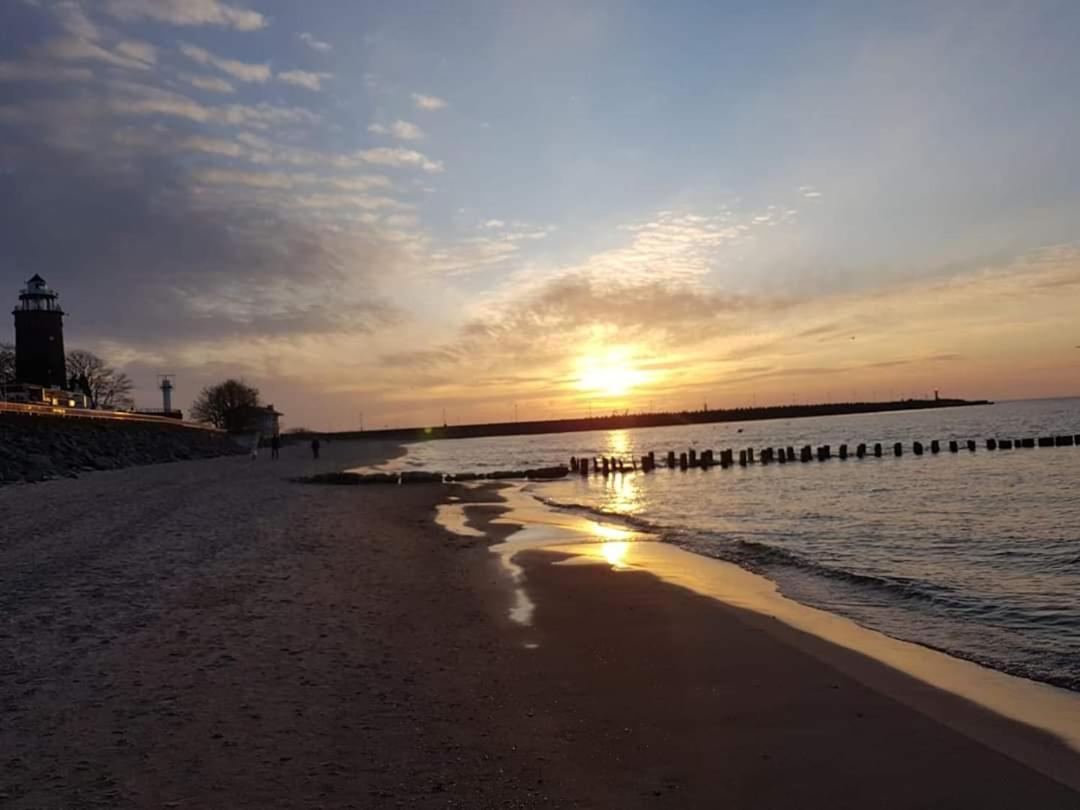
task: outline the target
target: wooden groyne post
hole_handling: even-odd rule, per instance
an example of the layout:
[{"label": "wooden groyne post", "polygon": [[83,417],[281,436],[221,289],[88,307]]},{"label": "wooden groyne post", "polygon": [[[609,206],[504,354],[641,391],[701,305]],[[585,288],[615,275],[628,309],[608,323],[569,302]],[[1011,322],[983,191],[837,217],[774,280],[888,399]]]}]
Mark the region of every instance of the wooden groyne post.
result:
[{"label": "wooden groyne post", "polygon": [[[693,468],[707,469],[718,464],[725,469],[736,463],[735,452],[739,466],[753,465],[757,459],[763,466],[777,462],[783,464],[796,461],[796,448],[788,447],[763,447],[758,451],[751,447],[738,450],[722,449],[719,453],[719,462],[713,449],[698,451],[692,448],[678,454],[673,451],[667,451],[667,466],[673,470],[676,466],[683,471]],[[1080,446],[1080,435],[1063,434],[1033,438],[1000,439],[995,437],[985,439],[985,448],[990,451],[1037,447],[1047,448]],[[592,472],[606,476],[638,471],[638,457],[622,458],[601,456],[591,458]],[[798,459],[805,463],[812,460],[827,461],[833,457],[832,446],[827,444],[819,446],[801,445]],[[590,457],[570,456],[568,467],[560,469],[585,476],[589,474]],[[935,439],[926,444],[916,440],[911,442],[911,452],[918,457],[924,455],[928,446],[933,455],[942,451],[942,441]],[[952,439],[947,442],[949,453],[957,454],[965,444],[969,452],[977,452],[977,442],[973,439],[962,441]],[[640,470],[648,474],[656,469],[656,453],[651,452],[640,456]],[[859,443],[853,451],[857,458],[863,459],[872,449],[865,443]],[[837,457],[847,461],[851,451],[847,443],[837,444]],[[892,446],[893,457],[901,457],[904,453],[904,442],[895,442]],[[883,443],[877,442],[872,445],[873,456],[881,458],[884,452]]]}]

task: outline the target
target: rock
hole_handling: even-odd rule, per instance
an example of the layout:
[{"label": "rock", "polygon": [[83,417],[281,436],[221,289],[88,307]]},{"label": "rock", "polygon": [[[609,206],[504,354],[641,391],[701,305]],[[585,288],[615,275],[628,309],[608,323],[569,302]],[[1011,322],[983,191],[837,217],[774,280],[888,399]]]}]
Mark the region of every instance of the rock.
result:
[{"label": "rock", "polygon": [[398,484],[398,477],[396,474],[382,473],[374,473],[360,476],[362,480],[358,483],[369,484]]},{"label": "rock", "polygon": [[361,483],[362,476],[356,473],[338,472],[331,473],[323,473],[304,478],[297,479],[299,482],[323,484],[348,485],[355,485]]},{"label": "rock", "polygon": [[530,479],[535,479],[546,480],[562,478],[569,474],[569,468],[565,466],[554,466],[545,468],[531,469],[526,471],[526,477]]},{"label": "rock", "polygon": [[401,474],[401,483],[438,483],[442,482],[443,474],[438,472],[409,471]]},{"label": "rock", "polygon": [[31,453],[25,457],[25,463],[30,466],[43,468],[52,466],[52,459],[49,455],[42,453]]},{"label": "rock", "polygon": [[172,425],[154,425],[142,423],[93,421],[68,418],[0,414],[0,445],[3,449],[0,481],[40,481],[55,477],[76,475],[83,472],[180,459],[213,457],[243,452],[226,435]]}]

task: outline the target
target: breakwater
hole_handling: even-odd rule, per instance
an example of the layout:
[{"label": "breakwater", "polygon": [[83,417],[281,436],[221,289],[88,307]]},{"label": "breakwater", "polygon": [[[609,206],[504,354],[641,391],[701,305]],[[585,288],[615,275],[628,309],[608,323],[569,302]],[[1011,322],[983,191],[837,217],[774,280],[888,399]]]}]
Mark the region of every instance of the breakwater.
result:
[{"label": "breakwater", "polygon": [[548,467],[519,470],[499,470],[481,473],[469,472],[450,474],[434,471],[415,471],[384,473],[361,473],[348,471],[325,473],[293,479],[297,483],[349,485],[390,484],[395,485],[509,480],[529,480],[533,481],[552,480],[566,477],[570,472],[570,468],[563,466]]},{"label": "breakwater", "polygon": [[928,442],[914,441],[907,448],[903,442],[818,445],[728,448],[719,450],[691,448],[680,453],[669,449],[658,464],[655,450],[638,457],[598,456],[571,456],[568,464],[526,469],[504,469],[482,472],[446,472],[425,470],[368,473],[353,471],[340,471],[293,479],[299,483],[350,485],[388,484],[393,485],[464,482],[491,480],[557,480],[570,474],[610,476],[641,472],[650,473],[659,466],[674,470],[707,469],[716,466],[724,469],[735,466],[806,463],[816,461],[901,457],[908,453],[914,456],[935,455],[946,451],[953,454],[964,452],[975,453],[982,447],[989,452],[1044,448],[1080,447],[1080,433],[1009,439],[991,437],[981,443],[973,439],[943,441],[935,439]]},{"label": "breakwater", "polygon": [[655,413],[626,413],[575,419],[562,419],[415,427],[396,429],[353,431],[313,434],[296,434],[300,438],[319,435],[341,440],[380,439],[411,442],[432,440],[545,434],[671,426],[797,418],[965,407],[993,404],[986,400],[941,399],[913,399],[879,402],[824,403]]},{"label": "breakwater", "polygon": [[[839,459],[892,456],[901,458],[905,453],[904,442],[894,442],[889,446],[880,442],[851,445],[844,443],[834,446],[829,444],[776,447],[729,449],[720,450],[718,455],[713,449],[699,450],[692,448],[684,452],[668,451],[661,465],[671,469],[680,469],[743,466],[776,463],[781,464]],[[987,451],[1065,447],[1080,447],[1080,433],[1050,436],[1009,439],[988,437],[983,444]],[[614,456],[592,457],[572,456],[569,461],[569,471],[583,475],[591,473],[606,475],[639,471],[639,460],[633,457],[628,459]],[[981,444],[974,439],[942,441],[936,439],[928,442],[913,441],[908,449],[912,455],[937,454],[946,449],[951,453],[976,452]],[[640,471],[648,473],[658,467],[655,451],[640,456]]]},{"label": "breakwater", "polygon": [[22,482],[38,482],[61,477],[75,477],[84,472],[147,464],[195,459],[243,453],[242,449],[223,433],[182,424],[98,420],[33,414],[0,413],[0,484]]}]

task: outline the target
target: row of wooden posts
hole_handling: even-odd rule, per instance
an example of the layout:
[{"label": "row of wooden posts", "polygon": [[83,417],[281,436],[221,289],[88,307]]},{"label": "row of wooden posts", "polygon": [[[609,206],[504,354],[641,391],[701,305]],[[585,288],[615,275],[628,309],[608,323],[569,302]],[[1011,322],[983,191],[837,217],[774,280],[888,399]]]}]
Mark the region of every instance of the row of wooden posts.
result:
[{"label": "row of wooden posts", "polygon": [[[703,450],[700,454],[693,449],[677,454],[673,451],[667,452],[666,465],[670,469],[708,468],[714,466],[725,468],[738,465],[804,462],[829,460],[834,457],[831,445],[818,446],[804,445],[797,455],[795,447],[764,448],[757,453],[751,448],[735,451],[730,449],[722,450],[717,458],[712,450]],[[635,471],[649,472],[657,468],[655,452],[651,452],[637,459],[626,460],[613,457],[570,457],[570,470],[584,476],[591,471],[605,475]],[[1080,446],[1080,434],[1010,440],[1006,439],[986,439],[985,448],[990,451],[1020,448]],[[886,453],[882,443],[856,445],[853,455],[860,459],[870,455],[880,458]],[[959,441],[950,439],[947,443],[948,452],[957,453],[964,447],[971,453],[977,450],[976,440]],[[836,457],[843,460],[849,458],[849,445],[842,444],[837,447]],[[923,455],[927,448],[922,442],[914,441],[911,450],[916,455]],[[892,455],[898,457],[904,454],[904,443],[897,442],[892,445]],[[941,452],[942,444],[938,439],[929,442],[929,451],[934,454]]]}]

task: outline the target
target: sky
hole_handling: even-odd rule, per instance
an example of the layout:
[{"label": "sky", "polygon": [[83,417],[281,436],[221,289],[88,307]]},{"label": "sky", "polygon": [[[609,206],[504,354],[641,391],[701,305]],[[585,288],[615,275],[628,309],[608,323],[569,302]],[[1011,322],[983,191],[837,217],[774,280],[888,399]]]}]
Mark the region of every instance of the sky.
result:
[{"label": "sky", "polygon": [[561,2],[361,2],[357,0],[4,0],[0,5],[0,292],[14,305],[23,282],[37,272],[61,293],[67,346],[92,350],[133,378],[140,405],[157,406],[156,374],[175,374],[177,402],[184,406],[207,384],[242,376],[283,412],[286,426],[333,430],[580,416],[587,414],[933,395],[1008,398],[1080,395],[1080,54],[1080,4],[1073,2]]}]

